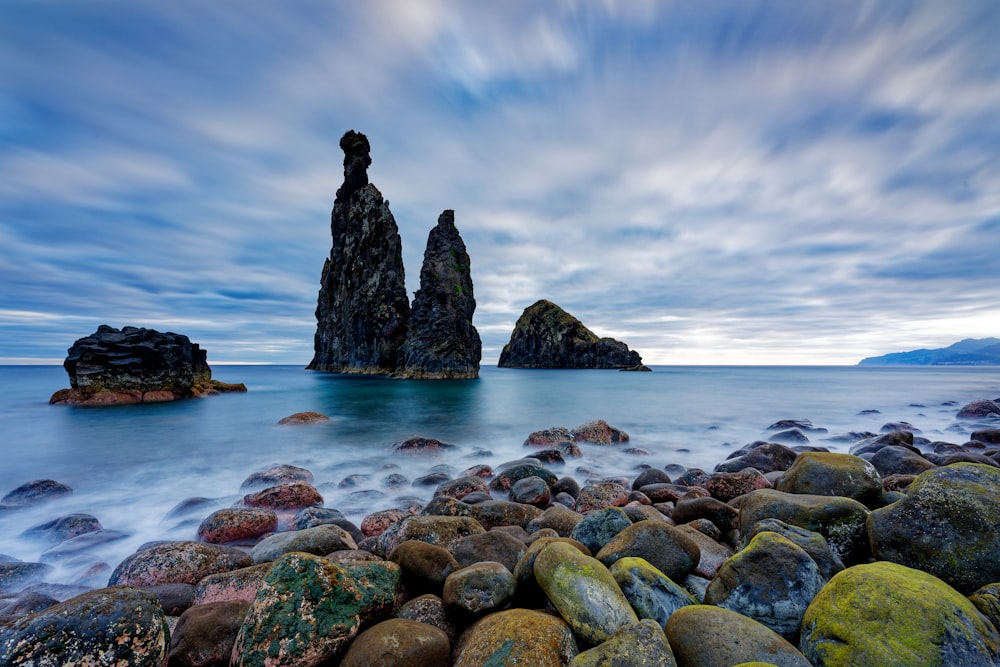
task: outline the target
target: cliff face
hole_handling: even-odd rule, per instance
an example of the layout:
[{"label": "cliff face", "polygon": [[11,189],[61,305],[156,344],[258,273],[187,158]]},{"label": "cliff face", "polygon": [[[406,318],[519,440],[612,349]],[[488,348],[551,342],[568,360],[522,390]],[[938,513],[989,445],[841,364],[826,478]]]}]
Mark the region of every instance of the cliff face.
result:
[{"label": "cliff face", "polygon": [[517,322],[509,343],[503,349],[497,366],[515,368],[628,368],[640,366],[642,362],[639,353],[629,350],[625,343],[609,338],[600,338],[574,317],[555,304],[545,300],[540,300],[525,310]]},{"label": "cliff face", "polygon": [[414,298],[406,339],[401,351],[397,376],[413,378],[478,378],[481,349],[480,337],[472,322],[476,304],[470,270],[471,261],[454,221],[454,212],[446,209],[439,217],[437,225],[429,234],[420,276],[420,288]]},{"label": "cliff face", "polygon": [[399,349],[405,339],[410,310],[406,289],[401,244],[397,226],[388,205],[376,187],[368,182],[367,167],[371,164],[369,142],[363,134],[348,131],[339,143],[344,152],[344,184],[338,189],[331,217],[332,249],[323,269],[316,313],[317,325],[314,342],[314,355],[308,369],[352,373],[391,373],[396,369]]}]

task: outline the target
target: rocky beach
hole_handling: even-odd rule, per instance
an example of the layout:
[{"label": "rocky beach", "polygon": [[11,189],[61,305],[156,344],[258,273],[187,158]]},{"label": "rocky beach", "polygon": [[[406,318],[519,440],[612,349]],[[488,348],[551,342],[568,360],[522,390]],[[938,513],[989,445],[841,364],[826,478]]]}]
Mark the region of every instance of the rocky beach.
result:
[{"label": "rocky beach", "polygon": [[[492,464],[485,452],[480,464],[416,481],[409,472],[458,450],[432,437],[409,437],[392,446],[399,466],[382,481],[411,489],[406,502],[372,507],[357,523],[327,502],[312,471],[284,463],[249,472],[238,489],[218,489],[220,496],[236,492],[238,500],[220,508],[218,499],[178,497],[168,522],[187,532],[187,539],[148,542],[117,564],[89,557],[98,545],[117,538],[95,515],[59,515],[58,508],[74,491],[55,480],[38,480],[10,490],[0,502],[4,514],[47,508],[52,519],[30,528],[40,556],[35,562],[0,556],[0,664],[241,665],[736,665],[988,665],[1000,663],[1000,404],[987,399],[948,408],[967,435],[959,444],[926,438],[906,422],[886,422],[878,432],[857,431],[844,451],[830,451],[810,421],[789,419],[771,424],[768,437],[734,450],[710,471],[653,460],[621,429],[600,420],[524,434],[523,458]],[[580,454],[604,450],[634,457],[634,475],[609,477],[577,465]],[[312,429],[324,414],[291,414],[282,429]],[[77,583],[51,583],[54,566],[71,563],[79,572]]]}]

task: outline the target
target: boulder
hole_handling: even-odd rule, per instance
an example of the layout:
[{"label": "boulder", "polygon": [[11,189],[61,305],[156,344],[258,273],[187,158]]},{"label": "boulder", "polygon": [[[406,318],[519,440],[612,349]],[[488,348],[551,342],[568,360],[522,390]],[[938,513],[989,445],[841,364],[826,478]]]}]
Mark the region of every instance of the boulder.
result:
[{"label": "boulder", "polygon": [[138,667],[160,667],[166,662],[169,642],[169,631],[163,611],[155,595],[129,587],[111,587],[88,592],[30,615],[20,617],[0,627],[0,665],[128,665]]},{"label": "boulder", "polygon": [[628,442],[630,438],[628,434],[621,430],[611,426],[605,420],[597,420],[577,426],[573,431],[573,440],[577,442],[584,442],[603,445],[609,445],[615,443]]},{"label": "boulder", "polygon": [[423,667],[448,667],[450,658],[450,644],[448,636],[441,630],[433,626],[415,621],[397,618],[384,621],[362,632],[352,643],[340,663],[340,667],[409,667],[417,664]]},{"label": "boulder", "polygon": [[109,586],[121,585],[130,586],[151,586],[164,583],[182,583],[197,584],[204,576],[234,570],[251,565],[250,556],[238,550],[218,545],[187,541],[162,543],[143,549],[129,556],[116,567],[109,579]]},{"label": "boulder", "polygon": [[1000,403],[992,400],[985,399],[974,401],[965,405],[960,409],[956,416],[958,419],[977,419],[1000,416]]},{"label": "boulder", "polygon": [[233,601],[215,602],[189,608],[181,614],[171,633],[169,660],[170,667],[211,667],[228,664],[232,653],[236,636],[250,606],[249,601]]},{"label": "boulder", "polygon": [[335,525],[327,524],[301,530],[277,533],[269,536],[257,543],[249,553],[254,564],[275,561],[287,552],[302,552],[322,556],[340,550],[352,550],[357,548],[355,541],[347,531]]},{"label": "boulder", "polygon": [[511,501],[530,505],[544,509],[549,505],[551,498],[551,491],[548,485],[542,478],[535,476],[530,476],[517,481],[513,484],[510,490],[510,495]]},{"label": "boulder", "polygon": [[256,491],[282,484],[297,482],[313,483],[314,477],[310,470],[287,464],[277,464],[250,474],[242,483],[240,487],[240,492]]},{"label": "boulder", "polygon": [[907,447],[888,445],[881,448],[871,455],[871,463],[881,475],[886,476],[897,474],[910,474],[917,475],[936,466],[919,453]]},{"label": "boulder", "polygon": [[662,629],[656,622],[643,618],[638,623],[626,626],[617,631],[606,641],[595,647],[580,653],[570,662],[570,667],[676,667],[677,664]]},{"label": "boulder", "polygon": [[518,526],[525,527],[531,521],[541,514],[542,510],[532,505],[514,502],[488,500],[469,506],[469,514],[472,519],[480,524],[484,529],[489,530],[501,526]]},{"label": "boulder", "polygon": [[[623,509],[616,507],[607,507],[607,508],[589,511],[582,518],[576,522],[567,536],[579,542],[592,552],[596,553],[615,536],[633,524]],[[572,513],[581,516],[576,511]]]},{"label": "boulder", "polygon": [[799,646],[805,656],[817,667],[831,667],[853,665],[987,665],[1000,663],[1000,635],[971,602],[942,581],[924,572],[889,562],[877,562],[852,567],[836,575],[820,592],[806,610]]},{"label": "boulder", "polygon": [[503,609],[513,598],[515,591],[515,580],[513,574],[499,562],[483,561],[462,568],[450,574],[444,584],[442,598],[447,609],[459,618],[472,618]]},{"label": "boulder", "polygon": [[573,434],[568,428],[562,427],[552,427],[536,431],[531,433],[525,441],[523,446],[544,447],[548,447],[557,446],[573,440]]},{"label": "boulder", "polygon": [[396,375],[404,378],[465,379],[478,377],[482,346],[479,334],[473,324],[473,317],[476,305],[471,274],[471,260],[454,221],[454,211],[446,210],[439,216],[437,224],[429,234],[420,275],[420,288],[416,293],[412,304],[406,337],[400,350]]},{"label": "boulder", "polygon": [[966,595],[982,586],[1000,581],[1000,524],[1000,469],[979,464],[960,463],[923,472],[909,487],[903,499],[888,506],[874,511],[869,518],[867,528],[874,557],[932,573]]},{"label": "boulder", "polygon": [[24,538],[37,540],[49,543],[57,543],[87,533],[104,530],[97,518],[91,515],[79,513],[64,516],[26,529],[20,536]]},{"label": "boulder", "polygon": [[49,401],[54,404],[88,405],[97,406],[150,402],[160,402],[232,391],[246,391],[245,385],[223,383],[212,379],[206,352],[184,335],[128,326],[120,330],[102,324],[95,333],[77,340],[69,350],[63,365],[69,376],[71,388],[56,392]]},{"label": "boulder", "polygon": [[0,562],[0,594],[16,592],[35,582],[41,581],[53,571],[53,566],[39,562]]},{"label": "boulder", "polygon": [[459,540],[452,546],[451,551],[460,566],[465,567],[481,561],[493,561],[501,564],[509,570],[513,571],[517,563],[523,556],[527,548],[525,544],[509,534],[499,529],[495,529],[480,534],[470,535]]},{"label": "boulder", "polygon": [[776,471],[785,471],[791,466],[797,455],[795,451],[779,443],[770,443],[758,442],[736,452],[724,461],[715,466],[715,472],[738,472],[747,468],[754,468],[764,474]]},{"label": "boulder", "polygon": [[277,529],[278,519],[274,511],[270,509],[252,508],[226,508],[217,511],[205,518],[198,527],[197,534],[199,540],[217,544],[247,540],[254,540]]},{"label": "boulder", "polygon": [[252,602],[258,589],[270,570],[271,562],[262,564],[214,574],[203,577],[196,585],[192,604],[195,606],[217,602],[237,601]]},{"label": "boulder", "polygon": [[847,454],[824,452],[804,452],[797,457],[791,467],[780,477],[775,485],[777,490],[789,493],[835,496],[840,496],[855,499],[867,505],[876,502],[882,492],[882,481],[879,473],[873,464],[857,456]]},{"label": "boulder", "polygon": [[762,532],[768,531],[776,533],[789,540],[804,550],[816,564],[822,577],[827,581],[835,574],[843,570],[844,566],[840,559],[833,551],[825,539],[821,534],[796,526],[789,525],[777,519],[763,519],[752,527],[750,535],[751,539]]},{"label": "boulder", "polygon": [[439,596],[432,594],[424,594],[409,600],[400,606],[395,617],[414,621],[434,627],[444,632],[452,644],[457,638],[457,628],[446,612],[443,600]]},{"label": "boulder", "polygon": [[637,557],[645,560],[672,580],[679,581],[695,570],[700,558],[700,549],[694,541],[675,527],[664,522],[645,520],[634,524],[619,533],[605,544],[594,557],[608,567],[622,558]]},{"label": "boulder", "polygon": [[708,605],[692,605],[681,608],[672,615],[666,625],[665,632],[679,667],[731,667],[743,663],[757,662],[778,667],[813,667],[796,647],[767,627],[752,619],[724,608]]},{"label": "boulder", "polygon": [[576,501],[575,510],[580,513],[585,513],[596,510],[612,507],[621,507],[627,504],[629,491],[625,486],[616,482],[607,481],[587,484],[581,489]]},{"label": "boulder", "polygon": [[636,557],[626,557],[615,562],[610,568],[610,572],[637,615],[641,619],[653,619],[661,629],[670,617],[678,608],[699,603],[693,596],[644,559]]},{"label": "boulder", "polygon": [[0,498],[0,508],[27,507],[54,500],[72,493],[72,489],[68,486],[53,480],[34,480],[21,485]]},{"label": "boulder", "polygon": [[547,528],[555,530],[560,536],[569,537],[576,525],[580,523],[584,517],[579,513],[561,505],[556,504],[549,507],[527,524],[526,529],[529,533],[533,533],[540,529]]},{"label": "boulder", "polygon": [[622,368],[642,365],[641,357],[621,342],[610,338],[600,338],[574,317],[555,304],[545,300],[541,300],[525,309],[517,322],[509,342],[504,346],[498,363],[498,367],[521,368]]},{"label": "boulder", "polygon": [[323,423],[331,421],[329,417],[321,413],[313,411],[307,411],[291,414],[279,420],[277,424],[284,425],[295,425],[319,423]]},{"label": "boulder", "polygon": [[445,547],[417,540],[405,540],[390,554],[390,559],[400,566],[406,588],[413,594],[434,593],[440,594],[447,577],[462,566]]},{"label": "boulder", "polygon": [[339,563],[328,558],[327,562],[338,564],[345,569],[352,578],[361,593],[360,614],[362,625],[366,626],[385,619],[393,615],[406,598],[402,571],[399,565],[393,562],[378,560],[346,560]]},{"label": "boulder", "polygon": [[246,507],[268,508],[276,510],[296,510],[308,507],[323,505],[323,498],[311,484],[301,481],[295,481],[276,485],[244,496],[243,503]]},{"label": "boulder", "polygon": [[388,205],[377,188],[368,182],[367,168],[371,163],[369,142],[364,135],[351,130],[341,138],[340,145],[344,153],[344,182],[337,191],[331,217],[332,244],[330,254],[323,267],[316,311],[317,325],[314,341],[314,356],[308,366],[312,370],[358,373],[388,374],[396,370],[400,349],[405,339],[410,315],[410,306],[405,281],[401,241],[396,223]]},{"label": "boulder", "polygon": [[482,667],[486,665],[535,665],[547,667],[565,667],[577,653],[577,646],[570,628],[562,619],[544,612],[524,609],[513,609],[488,615],[470,626],[459,639],[453,651],[453,667]]},{"label": "boulder", "polygon": [[437,487],[434,493],[435,496],[443,495],[460,500],[470,493],[479,492],[489,493],[489,487],[485,481],[480,477],[476,476],[463,476],[442,483]]},{"label": "boulder", "polygon": [[771,488],[773,484],[758,470],[750,466],[737,472],[718,472],[711,475],[702,485],[715,499],[725,503],[737,497],[758,489]]}]

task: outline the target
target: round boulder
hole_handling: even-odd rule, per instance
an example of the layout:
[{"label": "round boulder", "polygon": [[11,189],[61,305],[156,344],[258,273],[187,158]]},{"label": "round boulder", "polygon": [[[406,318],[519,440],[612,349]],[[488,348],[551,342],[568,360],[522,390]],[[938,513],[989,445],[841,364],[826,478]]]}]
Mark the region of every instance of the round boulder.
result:
[{"label": "round boulder", "polygon": [[226,508],[214,512],[204,519],[199,526],[197,532],[199,540],[217,544],[256,539],[277,529],[278,519],[274,511],[270,509],[256,508]]},{"label": "round boulder", "polygon": [[515,579],[511,572],[498,562],[483,561],[458,570],[450,574],[445,581],[442,598],[447,609],[463,618],[475,617],[504,608],[511,600],[515,591]]},{"label": "round boulder", "polygon": [[577,647],[571,630],[562,619],[540,611],[521,609],[513,609],[488,615],[470,626],[459,639],[454,650],[453,667],[482,667],[486,665],[543,665],[547,667],[565,667],[577,653]]},{"label": "round boulder", "polygon": [[236,601],[216,602],[191,607],[181,614],[171,634],[169,664],[173,667],[208,667],[228,664],[233,649],[236,636],[250,605],[248,601]]},{"label": "round boulder", "polygon": [[680,581],[693,572],[700,559],[700,550],[696,542],[673,526],[664,522],[645,520],[629,526],[605,544],[595,556],[598,561],[609,567],[617,560],[628,557],[641,557],[672,580]]},{"label": "round boulder", "polygon": [[825,452],[804,452],[798,456],[793,464],[778,480],[774,487],[780,491],[790,493],[845,497],[857,500],[867,505],[876,501],[882,492],[882,481],[878,471],[871,463],[857,456],[848,454]]},{"label": "round boulder", "polygon": [[251,559],[256,564],[278,560],[284,553],[303,552],[322,556],[336,551],[358,549],[355,541],[347,531],[337,525],[325,524],[311,528],[274,534],[260,541],[250,552]]},{"label": "round boulder", "polygon": [[340,663],[341,667],[408,667],[414,665],[425,667],[448,667],[450,655],[450,643],[446,634],[436,627],[415,621],[397,618],[381,622],[360,634],[352,643]]},{"label": "round boulder", "polygon": [[678,610],[668,620],[665,632],[679,667],[731,667],[741,663],[758,662],[779,667],[813,667],[807,659],[789,642],[765,626],[745,616],[723,608],[709,605],[691,605]]},{"label": "round boulder", "polygon": [[182,583],[195,584],[208,575],[240,569],[251,565],[250,556],[236,549],[198,542],[183,541],[157,544],[132,554],[116,567],[109,580],[109,586],[121,585],[141,587],[167,583]]},{"label": "round boulder", "polygon": [[570,662],[570,667],[615,667],[621,665],[632,667],[676,667],[676,662],[660,625],[650,619],[643,619],[637,623],[623,627],[612,635],[608,640],[595,647],[580,653]]}]

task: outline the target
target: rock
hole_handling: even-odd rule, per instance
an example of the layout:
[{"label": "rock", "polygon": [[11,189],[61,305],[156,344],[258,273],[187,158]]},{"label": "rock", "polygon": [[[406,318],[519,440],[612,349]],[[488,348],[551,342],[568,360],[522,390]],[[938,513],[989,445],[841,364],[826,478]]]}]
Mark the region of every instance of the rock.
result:
[{"label": "rock", "polygon": [[993,624],[994,628],[1000,630],[1000,583],[993,583],[982,587],[969,596],[969,601]]},{"label": "rock", "polygon": [[466,567],[480,561],[493,561],[501,564],[509,570],[513,571],[517,563],[526,552],[526,545],[509,534],[498,529],[494,529],[484,533],[472,535],[460,539],[451,547],[451,552],[461,567]]},{"label": "rock", "polygon": [[371,163],[369,142],[365,136],[352,130],[342,137],[340,144],[344,152],[345,181],[337,192],[331,216],[332,245],[329,257],[324,264],[316,311],[317,325],[314,343],[315,354],[307,368],[323,371],[388,374],[396,370],[400,348],[405,340],[410,314],[410,306],[406,288],[400,235],[388,204],[374,185],[368,183],[367,168]]},{"label": "rock", "polygon": [[800,647],[806,658],[819,667],[846,665],[988,665],[1000,662],[1000,635],[971,602],[940,580],[926,573],[890,562],[877,562],[852,567],[836,575],[820,592],[807,609],[803,620]]},{"label": "rock", "polygon": [[411,620],[437,628],[445,633],[451,643],[457,639],[457,630],[455,625],[450,619],[446,612],[443,600],[439,596],[431,594],[424,594],[405,602],[398,610],[396,616],[398,618]]},{"label": "rock", "polygon": [[311,411],[306,411],[292,414],[279,420],[277,424],[284,425],[295,425],[330,422],[330,418],[322,413]]},{"label": "rock", "polygon": [[1000,469],[977,464],[960,463],[927,471],[916,478],[902,500],[872,512],[867,525],[873,553],[877,559],[890,561],[931,573],[966,595],[986,584],[1000,581],[1000,524],[996,521],[1000,514]]},{"label": "rock", "polygon": [[573,435],[570,430],[564,427],[553,427],[533,432],[532,432],[524,442],[524,446],[545,447],[557,446],[573,440]]},{"label": "rock", "polygon": [[258,589],[265,578],[271,567],[271,562],[214,574],[203,577],[196,585],[192,602],[193,606],[218,602],[237,601],[252,602]]},{"label": "rock", "polygon": [[871,463],[881,475],[887,476],[895,474],[912,474],[917,475],[936,466],[921,455],[909,448],[889,445],[881,448],[871,456]]},{"label": "rock", "polygon": [[553,303],[541,300],[524,310],[517,322],[508,344],[504,346],[498,363],[499,367],[518,368],[623,368],[641,365],[641,358],[637,352],[630,351],[624,343],[608,338],[599,338],[578,320]]},{"label": "rock", "polygon": [[[393,615],[407,596],[404,589],[402,571],[399,565],[393,562],[378,560],[349,560],[339,564],[350,574],[362,595],[360,606],[360,616],[363,627],[381,621]],[[325,559],[331,563],[335,561]]]},{"label": "rock", "polygon": [[495,501],[489,500],[470,506],[470,516],[487,530],[502,526],[518,526],[525,527],[532,520],[541,514],[541,510],[534,506],[521,503],[502,501]]},{"label": "rock", "polygon": [[777,519],[764,519],[755,524],[751,530],[750,537],[752,538],[761,533],[767,531],[779,534],[794,543],[805,551],[816,564],[822,577],[828,580],[835,574],[843,570],[844,566],[840,559],[832,550],[824,537],[819,533],[785,523]]},{"label": "rock", "polygon": [[23,591],[11,597],[7,597],[6,593],[0,600],[0,624],[18,617],[33,614],[58,604],[59,600],[44,594],[31,591]]},{"label": "rock", "polygon": [[420,665],[424,667],[448,667],[450,656],[450,644],[448,636],[441,630],[433,626],[411,620],[397,618],[381,622],[360,634],[352,643],[340,663],[341,667],[408,667],[412,665]]},{"label": "rock", "polygon": [[236,636],[250,606],[249,601],[226,601],[205,604],[189,608],[181,615],[171,633],[169,660],[170,667],[213,667],[219,665],[228,665],[233,649]]},{"label": "rock", "polygon": [[747,546],[725,562],[707,588],[704,599],[705,603],[732,610],[759,622],[790,641],[797,640],[803,614],[811,601],[826,582],[812,558],[799,546],[777,533],[763,532],[756,535]]},{"label": "rock", "polygon": [[0,628],[0,665],[50,665],[91,664],[161,667],[168,655],[169,632],[164,614],[155,595],[129,587],[113,587],[88,592],[33,614],[21,617]]},{"label": "rock", "polygon": [[84,534],[104,530],[97,518],[91,515],[82,513],[67,515],[29,528],[21,534],[22,538],[39,540],[49,543],[57,543]]},{"label": "rock", "polygon": [[573,440],[577,442],[583,442],[606,445],[629,441],[629,435],[619,429],[612,427],[604,420],[596,420],[576,427],[573,431]]},{"label": "rock", "polygon": [[[692,575],[706,579],[712,579],[726,560],[733,555],[734,551],[730,546],[719,542],[693,527],[693,523],[676,527],[678,531],[689,538],[699,547],[700,557]],[[698,597],[699,600],[703,599],[703,594]]]},{"label": "rock", "polygon": [[441,483],[436,489],[434,493],[435,496],[446,496],[460,500],[471,493],[478,492],[489,493],[489,487],[483,479],[477,476],[464,476]]},{"label": "rock", "polygon": [[463,241],[454,223],[454,211],[446,210],[439,216],[437,225],[429,234],[420,275],[420,288],[416,293],[412,304],[406,338],[400,350],[396,376],[410,378],[462,379],[478,377],[482,346],[479,334],[473,324],[473,317],[476,305],[471,276],[471,261]]},{"label": "rock", "polygon": [[301,510],[295,515],[290,523],[291,530],[301,530],[322,525],[335,525],[347,531],[356,543],[366,537],[357,525],[346,519],[340,511],[332,508],[318,507],[308,507]]},{"label": "rock", "polygon": [[513,574],[502,564],[490,561],[482,561],[457,570],[449,575],[444,584],[442,597],[447,609],[460,618],[471,618],[502,609],[511,601],[515,592],[515,580]]},{"label": "rock", "polygon": [[644,486],[651,484],[665,483],[666,484],[672,484],[672,480],[666,471],[656,468],[651,467],[642,471],[633,481],[631,488],[634,490],[639,490]]},{"label": "rock", "polygon": [[399,509],[389,509],[375,512],[366,516],[361,522],[360,529],[363,535],[367,537],[378,536],[410,515],[407,511]]},{"label": "rock", "polygon": [[559,536],[569,537],[573,530],[584,518],[580,513],[560,505],[552,505],[528,523],[526,529],[530,534],[545,528],[554,529]]},{"label": "rock", "polygon": [[535,476],[530,476],[519,480],[512,485],[510,492],[510,497],[513,502],[526,504],[538,507],[544,509],[549,505],[551,498],[551,492],[549,487],[542,478]]},{"label": "rock", "polygon": [[0,562],[0,593],[11,593],[19,591],[30,584],[42,580],[54,570],[52,566],[38,562]]},{"label": "rock", "polygon": [[778,667],[813,667],[807,659],[789,642],[765,626],[747,617],[727,609],[709,605],[693,605],[684,607],[673,614],[667,623],[665,632],[677,663],[679,667],[730,667],[743,663],[757,662]]},{"label": "rock", "polygon": [[787,430],[776,432],[769,436],[772,441],[790,445],[797,445],[809,442],[809,438],[802,431],[797,428],[793,428]]},{"label": "rock", "polygon": [[626,626],[613,634],[608,640],[597,646],[578,654],[570,663],[570,667],[676,667],[676,663],[662,628],[653,621],[644,619],[635,624]]},{"label": "rock", "polygon": [[576,511],[584,514],[591,511],[613,507],[621,507],[628,503],[628,490],[624,485],[614,482],[597,482],[583,486],[576,500]]},{"label": "rock", "polygon": [[72,493],[72,488],[53,480],[36,480],[23,484],[5,495],[0,501],[0,507],[27,507],[50,501]]},{"label": "rock", "polygon": [[790,493],[835,496],[840,496],[854,499],[868,505],[876,501],[882,492],[882,481],[879,473],[871,463],[857,456],[846,454],[822,452],[804,452],[798,456],[793,464],[779,479],[775,487],[779,491]]},{"label": "rock", "polygon": [[710,493],[712,497],[724,503],[754,490],[773,487],[770,481],[757,469],[751,467],[735,472],[716,472],[703,482],[703,487]]},{"label": "rock", "polygon": [[571,545],[559,542],[554,542],[545,546],[535,559],[534,568],[535,577],[546,596],[562,617],[571,627],[575,636],[586,645],[595,645],[605,641],[615,632],[625,625],[637,622],[637,617],[609,571],[598,561],[581,553]]},{"label": "rock", "polygon": [[184,335],[128,326],[120,330],[102,324],[94,334],[77,340],[69,350],[63,365],[69,376],[71,389],[56,392],[49,401],[54,404],[89,405],[96,406],[165,401],[207,395],[229,391],[247,391],[244,384],[233,385],[212,380],[206,352]]},{"label": "rock", "polygon": [[956,416],[959,419],[976,419],[1000,415],[1000,404],[992,400],[978,400],[965,405],[959,411]]},{"label": "rock", "polygon": [[250,550],[250,556],[254,564],[275,561],[283,555],[292,552],[302,552],[322,556],[336,551],[356,549],[357,545],[348,532],[338,526],[329,524],[296,531],[277,533],[263,539]]},{"label": "rock", "polygon": [[450,449],[455,447],[455,445],[432,438],[417,435],[413,435],[392,445],[392,451],[405,453],[432,452],[437,452],[444,449]]},{"label": "rock", "polygon": [[534,575],[534,564],[539,553],[549,544],[556,542],[565,542],[585,555],[591,556],[591,552],[583,545],[576,541],[569,538],[550,536],[543,536],[532,542],[512,570],[517,586],[516,592],[522,606],[545,605],[541,590]]},{"label": "rock", "polygon": [[279,664],[292,664],[310,667],[341,656],[360,629],[362,594],[354,580],[345,569],[310,554],[292,553],[284,556],[274,564],[257,592],[235,640],[231,664],[246,667]]},{"label": "rock", "polygon": [[510,491],[515,483],[528,477],[537,477],[543,480],[546,484],[551,485],[557,481],[556,475],[546,469],[536,459],[524,459],[519,462],[500,469],[490,483],[488,488],[498,491]]},{"label": "rock", "polygon": [[638,557],[644,559],[672,580],[681,580],[694,570],[700,559],[700,549],[694,541],[675,527],[666,523],[646,520],[634,524],[622,531],[605,544],[594,557],[609,568],[615,561],[628,557]]},{"label": "rock", "polygon": [[323,498],[315,488],[306,482],[297,481],[279,484],[254,493],[244,495],[243,504],[248,507],[270,508],[276,510],[294,510],[314,506],[320,506],[324,503]]},{"label": "rock", "polygon": [[[632,525],[632,521],[622,509],[615,507],[610,507],[591,511],[578,520],[567,536],[581,543],[594,553],[600,550],[604,545],[621,532]],[[579,516],[578,512],[573,513]]]},{"label": "rock", "polygon": [[626,557],[615,562],[610,569],[611,574],[635,612],[640,619],[650,619],[656,622],[660,628],[664,627],[670,616],[681,607],[699,603],[695,598],[643,558],[633,557]]},{"label": "rock", "polygon": [[440,593],[448,576],[461,567],[450,551],[441,546],[417,540],[405,540],[390,554],[390,559],[399,565],[402,571],[404,585],[412,594],[431,593]]},{"label": "rock", "polygon": [[993,428],[995,429],[985,429],[971,432],[970,439],[973,441],[992,444],[1000,444],[1000,429]]},{"label": "rock", "polygon": [[739,519],[739,511],[730,505],[710,497],[686,496],[677,501],[671,517],[674,522],[679,525],[702,519],[706,519],[712,522],[722,534],[726,534],[735,528]]},{"label": "rock", "polygon": [[915,453],[919,454],[919,452],[914,446],[913,433],[904,431],[888,432],[880,436],[866,438],[859,440],[852,445],[849,450],[849,454],[860,456],[867,454],[874,454],[882,448],[889,446],[896,446],[908,448]]},{"label": "rock", "polygon": [[314,476],[309,470],[299,467],[286,464],[279,464],[253,473],[244,480],[240,487],[240,492],[257,491],[273,486],[295,482],[303,482],[311,485],[314,480]]},{"label": "rock", "polygon": [[453,667],[483,667],[487,665],[530,665],[540,667],[565,667],[577,653],[577,646],[570,628],[562,619],[540,611],[521,609],[513,609],[488,615],[472,625],[462,634],[453,651]]},{"label": "rock", "polygon": [[161,543],[139,551],[128,557],[117,566],[110,577],[109,586],[121,585],[142,587],[166,583],[182,583],[197,584],[203,577],[221,572],[230,571],[249,566],[251,562],[247,554],[232,548],[197,542],[183,541]]},{"label": "rock", "polygon": [[40,562],[53,563],[70,560],[83,555],[87,552],[106,544],[124,539],[128,537],[125,533],[107,530],[101,530],[82,534],[59,543],[43,551],[39,556]]},{"label": "rock", "polygon": [[866,526],[869,510],[856,500],[835,496],[821,496],[809,494],[790,494],[775,490],[764,489],[752,492],[746,496],[740,508],[739,521],[740,540],[747,543],[756,523],[764,519],[778,519],[788,524],[820,533],[840,559],[847,565],[864,561],[870,557],[871,551]]},{"label": "rock", "polygon": [[715,466],[715,472],[737,472],[752,467],[765,474],[770,472],[787,470],[793,463],[797,455],[795,451],[783,445],[776,443],[756,443],[745,449],[736,451],[730,458]]},{"label": "rock", "polygon": [[193,584],[181,583],[168,583],[143,588],[143,590],[155,594],[165,614],[169,616],[179,616],[192,605],[196,588]]},{"label": "rock", "polygon": [[464,516],[415,516],[407,519],[402,523],[398,537],[400,542],[407,540],[418,540],[450,549],[462,538],[472,535],[486,532],[482,524],[472,517]]},{"label": "rock", "polygon": [[203,520],[199,526],[197,532],[198,539],[203,541],[217,544],[247,540],[254,540],[277,529],[278,519],[274,511],[270,509],[225,508],[214,512]]}]

